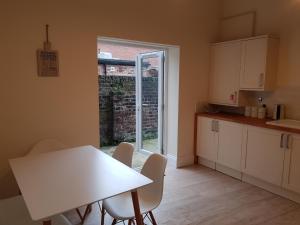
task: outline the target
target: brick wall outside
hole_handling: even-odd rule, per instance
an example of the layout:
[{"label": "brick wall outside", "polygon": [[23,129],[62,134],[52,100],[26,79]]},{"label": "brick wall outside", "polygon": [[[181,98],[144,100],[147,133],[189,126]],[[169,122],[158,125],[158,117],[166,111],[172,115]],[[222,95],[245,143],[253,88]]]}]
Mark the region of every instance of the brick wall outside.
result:
[{"label": "brick wall outside", "polygon": [[[130,66],[112,65],[107,65],[106,67],[106,71],[108,76],[114,76],[112,75],[119,76],[135,76],[135,66]],[[105,75],[104,70],[104,65],[98,65],[98,75]]]},{"label": "brick wall outside", "polygon": [[[131,142],[135,141],[136,119],[136,111],[135,76],[118,76],[115,75],[111,76],[99,76],[99,98],[100,120],[100,146],[113,145],[123,141],[127,141]],[[144,77],[142,83],[142,93],[143,103],[147,105],[143,107],[143,116],[142,120],[143,128],[143,139],[153,138],[157,138],[157,129],[158,123],[157,118],[158,114],[157,110],[158,102],[158,97],[157,93],[158,89],[158,77]]]}]

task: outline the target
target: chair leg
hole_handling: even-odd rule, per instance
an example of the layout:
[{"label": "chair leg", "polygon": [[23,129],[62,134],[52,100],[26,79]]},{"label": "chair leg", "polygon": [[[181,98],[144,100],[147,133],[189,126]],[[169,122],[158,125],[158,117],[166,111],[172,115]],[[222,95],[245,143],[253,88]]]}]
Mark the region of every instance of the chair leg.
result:
[{"label": "chair leg", "polygon": [[118,222],[117,221],[116,219],[113,219],[112,225],[114,225]]},{"label": "chair leg", "polygon": [[128,221],[128,225],[132,225],[132,219],[129,219]]},{"label": "chair leg", "polygon": [[92,205],[90,204],[87,208],[87,212],[88,214],[92,212]]},{"label": "chair leg", "polygon": [[92,209],[92,205],[90,204],[88,205],[87,206],[83,216],[82,223],[83,224],[84,223],[86,218],[89,213],[91,213]]},{"label": "chair leg", "polygon": [[104,225],[104,221],[106,212],[103,206],[102,205],[101,212],[101,221],[100,225]]},{"label": "chair leg", "polygon": [[91,213],[92,209],[92,204],[90,204],[88,205],[87,206],[85,210],[84,215],[82,216],[78,208],[76,210],[77,213],[80,218],[81,222],[82,225],[84,223],[86,218],[89,213]]},{"label": "chair leg", "polygon": [[81,224],[83,222],[83,218],[78,208],[76,208],[76,211],[81,221]]},{"label": "chair leg", "polygon": [[149,214],[151,218],[153,225],[157,225],[156,221],[152,212],[153,211],[149,211]]}]

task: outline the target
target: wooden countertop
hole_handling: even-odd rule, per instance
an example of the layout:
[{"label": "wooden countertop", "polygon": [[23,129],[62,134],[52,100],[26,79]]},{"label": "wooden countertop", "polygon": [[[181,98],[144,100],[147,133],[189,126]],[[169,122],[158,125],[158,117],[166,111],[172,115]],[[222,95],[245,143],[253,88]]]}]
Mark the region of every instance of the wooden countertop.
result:
[{"label": "wooden countertop", "polygon": [[276,126],[267,124],[265,123],[273,120],[269,119],[260,119],[242,116],[242,115],[229,114],[223,113],[196,113],[196,116],[208,117],[209,118],[222,120],[232,122],[244,124],[254,126],[270,129],[277,130],[285,132],[294,133],[300,134],[300,129],[289,128]]}]

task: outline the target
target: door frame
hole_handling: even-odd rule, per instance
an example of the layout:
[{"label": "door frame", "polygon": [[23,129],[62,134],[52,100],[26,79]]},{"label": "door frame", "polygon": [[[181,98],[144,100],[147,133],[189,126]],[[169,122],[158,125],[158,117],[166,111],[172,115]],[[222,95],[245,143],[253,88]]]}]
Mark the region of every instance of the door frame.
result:
[{"label": "door frame", "polygon": [[181,166],[181,162],[177,161],[179,141],[178,137],[179,102],[179,81],[180,59],[180,46],[176,45],[171,45],[156,43],[147,42],[125,39],[101,36],[97,36],[97,42],[102,42],[121,45],[137,47],[145,47],[150,49],[159,50],[165,51],[165,58],[164,85],[164,89],[165,93],[164,98],[165,105],[164,106],[164,118],[163,122],[164,126],[163,137],[163,154],[167,155],[169,159],[175,162],[177,166]]},{"label": "door frame", "polygon": [[159,60],[158,91],[158,126],[157,130],[158,134],[158,147],[159,153],[163,154],[164,152],[163,143],[164,137],[164,122],[163,124],[165,99],[164,92],[165,84],[164,86],[165,76],[164,77],[165,70],[165,51],[158,50],[160,51],[156,51],[138,54],[136,61],[136,143],[137,151],[149,153],[153,153],[146,149],[142,148],[143,138],[142,139],[143,125],[142,119],[143,117],[143,105],[141,95],[142,97],[142,77],[143,79],[142,72],[142,59],[155,58],[161,59]]}]

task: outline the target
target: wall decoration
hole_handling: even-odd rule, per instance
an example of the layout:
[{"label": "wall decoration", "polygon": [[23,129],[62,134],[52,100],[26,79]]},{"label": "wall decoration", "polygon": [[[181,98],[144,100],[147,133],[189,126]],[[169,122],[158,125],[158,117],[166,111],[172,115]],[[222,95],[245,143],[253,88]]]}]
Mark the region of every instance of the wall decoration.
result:
[{"label": "wall decoration", "polygon": [[48,32],[49,26],[47,23],[46,28],[46,40],[44,43],[44,48],[42,49],[38,49],[37,52],[37,64],[38,76],[45,77],[54,77],[59,76],[59,69],[58,52],[54,50],[51,50],[51,44],[49,40],[49,36]]}]

